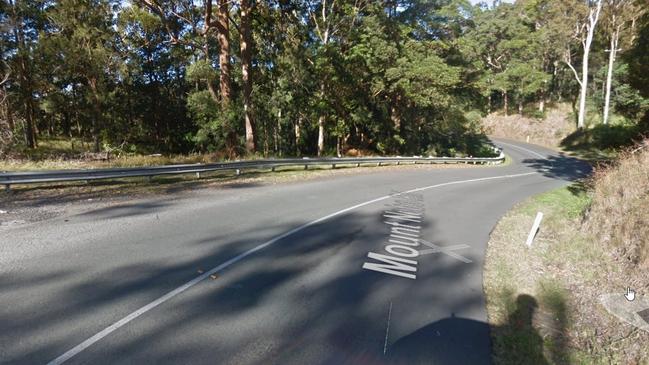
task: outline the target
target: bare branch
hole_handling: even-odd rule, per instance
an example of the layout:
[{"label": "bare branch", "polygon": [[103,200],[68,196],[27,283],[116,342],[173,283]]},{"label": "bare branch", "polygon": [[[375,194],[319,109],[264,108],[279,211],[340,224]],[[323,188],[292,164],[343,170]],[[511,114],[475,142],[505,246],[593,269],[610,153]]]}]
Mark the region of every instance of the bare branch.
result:
[{"label": "bare branch", "polygon": [[4,76],[2,80],[1,82],[0,80],[0,86],[4,85],[9,79],[9,78],[11,74],[11,69],[8,69],[6,74]]},{"label": "bare branch", "polygon": [[581,87],[582,83],[578,74],[575,68],[572,66],[571,61],[570,52],[568,51],[566,51],[565,59],[561,61],[563,62],[571,69],[574,75],[576,80],[579,84]]}]

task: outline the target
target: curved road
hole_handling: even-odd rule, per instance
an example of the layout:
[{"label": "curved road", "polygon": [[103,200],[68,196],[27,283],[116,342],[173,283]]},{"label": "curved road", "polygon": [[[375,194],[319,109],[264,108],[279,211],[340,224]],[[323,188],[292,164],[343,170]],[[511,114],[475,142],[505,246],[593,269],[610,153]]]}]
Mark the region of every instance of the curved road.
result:
[{"label": "curved road", "polygon": [[88,363],[97,364],[183,363],[202,364],[490,364],[490,344],[482,286],[483,257],[489,234],[500,217],[515,203],[527,197],[563,185],[590,172],[588,165],[534,145],[496,140],[513,161],[508,166],[468,168],[392,170],[280,185],[251,186],[202,192],[197,196],[183,199],[159,199],[91,211],[4,231],[0,242],[0,364]]}]

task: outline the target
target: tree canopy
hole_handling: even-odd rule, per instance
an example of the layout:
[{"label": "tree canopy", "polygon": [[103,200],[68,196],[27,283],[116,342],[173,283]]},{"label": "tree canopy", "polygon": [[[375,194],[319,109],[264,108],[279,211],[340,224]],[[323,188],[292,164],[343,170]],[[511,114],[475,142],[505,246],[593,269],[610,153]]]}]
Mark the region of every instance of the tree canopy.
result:
[{"label": "tree canopy", "polygon": [[[520,114],[531,104],[542,115],[546,102],[577,101],[582,80],[575,74],[585,60],[583,42],[589,14],[598,1],[520,0],[516,2],[472,5],[466,0],[241,0],[193,1],[171,0],[9,0],[0,4],[0,74],[0,142],[22,144],[33,149],[41,138],[54,136],[87,141],[98,151],[119,146],[126,151],[175,153],[220,151],[231,157],[253,153],[281,156],[290,155],[343,154],[352,149],[384,154],[474,155],[480,153],[481,129],[475,117],[501,108],[507,114],[514,104]],[[591,79],[587,93],[593,105],[604,105],[602,84],[606,82],[607,48],[612,31],[622,38],[622,56],[611,69],[611,109],[631,119],[639,119],[648,111],[646,80],[647,16],[642,17],[642,1],[616,0],[634,8],[636,16],[622,16],[614,0],[602,3],[605,24],[596,29],[585,79]]]}]

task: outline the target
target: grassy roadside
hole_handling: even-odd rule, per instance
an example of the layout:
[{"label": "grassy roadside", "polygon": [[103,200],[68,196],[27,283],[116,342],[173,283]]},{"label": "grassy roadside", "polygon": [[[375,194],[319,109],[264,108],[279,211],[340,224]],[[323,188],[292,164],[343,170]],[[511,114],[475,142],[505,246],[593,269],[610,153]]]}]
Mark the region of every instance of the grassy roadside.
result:
[{"label": "grassy roadside", "polygon": [[[609,245],[601,243],[600,237],[583,228],[586,220],[584,213],[593,207],[592,195],[581,185],[573,185],[536,196],[518,205],[503,218],[492,233],[486,257],[484,279],[488,316],[492,328],[493,360],[497,364],[649,364],[649,334],[617,320],[599,304],[599,296],[608,293],[622,292],[627,285],[635,285],[646,292],[649,287],[645,270],[621,263]],[[544,220],[532,248],[525,247],[525,240],[538,210],[544,213]]]}]

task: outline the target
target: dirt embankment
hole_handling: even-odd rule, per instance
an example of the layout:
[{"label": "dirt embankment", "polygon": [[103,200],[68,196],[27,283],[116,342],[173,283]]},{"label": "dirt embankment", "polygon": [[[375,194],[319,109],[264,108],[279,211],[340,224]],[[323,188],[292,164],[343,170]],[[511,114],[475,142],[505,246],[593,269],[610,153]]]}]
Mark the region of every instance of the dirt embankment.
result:
[{"label": "dirt embankment", "polygon": [[592,203],[586,215],[583,229],[598,237],[599,241],[612,249],[617,259],[632,270],[639,269],[649,270],[649,138],[641,145],[622,154],[615,164],[607,168],[597,170],[593,180]]},{"label": "dirt embankment", "polygon": [[565,105],[560,105],[555,108],[548,110],[545,119],[533,118],[527,117],[517,114],[507,116],[503,115],[499,112],[493,113],[484,118],[482,122],[486,133],[491,136],[496,137],[507,138],[522,141],[530,140],[528,142],[553,148],[557,148],[562,140],[571,133],[574,132],[574,123],[571,122],[570,113],[570,108]]}]

